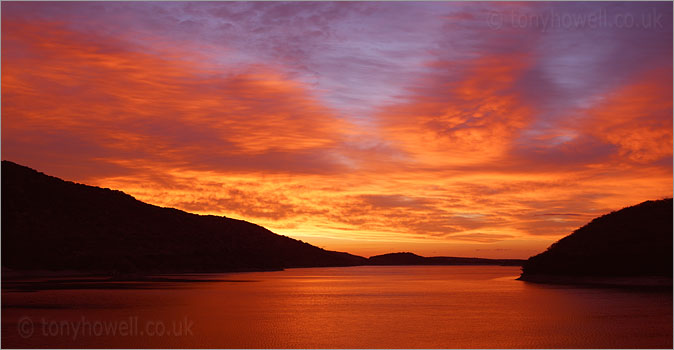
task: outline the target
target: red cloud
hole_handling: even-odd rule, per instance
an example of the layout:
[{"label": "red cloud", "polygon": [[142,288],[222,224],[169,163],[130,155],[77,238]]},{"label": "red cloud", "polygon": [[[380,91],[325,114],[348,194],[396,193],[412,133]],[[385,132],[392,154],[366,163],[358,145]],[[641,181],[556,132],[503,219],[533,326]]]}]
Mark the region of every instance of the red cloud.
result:
[{"label": "red cloud", "polygon": [[71,31],[57,23],[34,24],[3,19],[3,105],[3,143],[9,153],[28,154],[24,148],[38,147],[51,153],[28,161],[38,167],[54,168],[67,162],[71,149],[82,147],[78,151],[88,164],[77,171],[93,164],[123,162],[130,167],[155,163],[221,170],[251,170],[324,172],[341,166],[341,158],[335,149],[348,125],[315,100],[303,86],[262,65],[243,67],[220,67],[216,70],[212,65],[198,65],[188,59],[180,59],[180,50],[172,55],[157,56],[119,40]]}]

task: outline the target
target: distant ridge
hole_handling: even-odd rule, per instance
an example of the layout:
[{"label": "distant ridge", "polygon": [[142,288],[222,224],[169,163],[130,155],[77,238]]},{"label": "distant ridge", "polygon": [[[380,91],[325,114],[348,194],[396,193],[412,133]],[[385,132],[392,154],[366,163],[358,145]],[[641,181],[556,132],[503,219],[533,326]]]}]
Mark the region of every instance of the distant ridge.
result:
[{"label": "distant ridge", "polygon": [[369,258],[367,263],[370,265],[492,265],[515,266],[520,266],[526,261],[519,259],[494,259],[476,258],[454,257],[424,257],[408,252],[401,252],[397,253],[392,253],[374,256]]},{"label": "distant ridge", "polygon": [[673,205],[672,198],[660,200],[649,201],[598,217],[552,245],[544,252],[528,259],[524,265],[520,280],[540,282],[589,282],[598,281],[603,284],[611,284],[619,278],[623,278],[620,282],[630,283],[625,278],[636,278],[657,277],[668,279],[671,286],[672,270]]},{"label": "distant ridge", "polygon": [[265,228],[245,221],[208,215],[204,216],[169,208],[163,208],[141,202],[122,192],[65,181],[8,161],[2,161],[2,268],[17,270],[68,270],[110,273],[185,272],[210,272],[281,269],[291,267],[339,266],[361,265],[367,262],[365,258],[341,252],[328,251],[288,237],[275,234]]}]

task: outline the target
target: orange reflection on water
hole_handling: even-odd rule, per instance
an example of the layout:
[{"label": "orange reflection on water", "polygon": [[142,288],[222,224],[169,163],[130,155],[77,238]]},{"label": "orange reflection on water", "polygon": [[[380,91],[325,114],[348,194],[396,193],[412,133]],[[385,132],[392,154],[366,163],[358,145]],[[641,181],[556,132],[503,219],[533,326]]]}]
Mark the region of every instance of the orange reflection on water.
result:
[{"label": "orange reflection on water", "polygon": [[[148,347],[235,348],[638,348],[646,347],[667,348],[672,346],[672,293],[648,292],[539,285],[516,281],[520,268],[491,266],[361,266],[363,267],[291,269],[285,271],[196,276],[196,278],[219,279],[223,282],[153,283],[152,288],[55,290],[26,293],[3,292],[3,347]],[[149,320],[171,322],[187,319],[194,322],[189,336],[73,337],[36,336],[28,338],[18,336],[15,322],[22,316],[38,319],[78,321],[83,315],[87,320],[120,321],[136,316],[141,326]]]}]

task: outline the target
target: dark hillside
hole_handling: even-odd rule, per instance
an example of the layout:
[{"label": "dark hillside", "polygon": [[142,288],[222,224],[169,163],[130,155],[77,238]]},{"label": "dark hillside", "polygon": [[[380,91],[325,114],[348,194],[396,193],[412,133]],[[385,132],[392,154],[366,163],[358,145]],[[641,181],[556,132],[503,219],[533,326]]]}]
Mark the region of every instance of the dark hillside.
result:
[{"label": "dark hillside", "polygon": [[100,272],[196,272],[319,266],[346,266],[363,264],[367,259],[345,253],[328,251],[297,240],[275,234],[265,228],[248,222],[222,217],[197,215],[170,208],[163,208],[141,202],[122,192],[64,181],[8,161],[2,161],[2,267],[19,270],[72,270]]},{"label": "dark hillside", "polygon": [[524,265],[521,279],[526,280],[538,275],[591,276],[613,277],[626,276],[655,276],[672,277],[672,233],[673,212],[672,198],[654,201],[648,201],[599,217],[553,244],[544,252],[528,259]]},{"label": "dark hillside", "polygon": [[454,257],[424,257],[408,252],[403,252],[399,253],[391,253],[370,257],[367,262],[368,265],[492,265],[515,266],[521,266],[524,262],[524,260],[516,259],[494,259],[476,258]]}]

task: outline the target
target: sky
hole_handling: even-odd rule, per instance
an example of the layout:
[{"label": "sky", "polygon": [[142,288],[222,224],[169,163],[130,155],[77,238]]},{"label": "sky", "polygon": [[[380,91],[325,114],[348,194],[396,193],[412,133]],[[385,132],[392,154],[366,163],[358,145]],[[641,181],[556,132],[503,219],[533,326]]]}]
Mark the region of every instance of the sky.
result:
[{"label": "sky", "polygon": [[497,258],[527,258],[600,215],[648,200],[672,197],[672,2],[609,3],[295,2],[2,2],[2,77],[1,157],[66,180],[121,190],[144,202],[200,214],[222,215],[256,223],[276,232],[325,248],[367,256],[405,250],[428,256],[473,256]]}]

